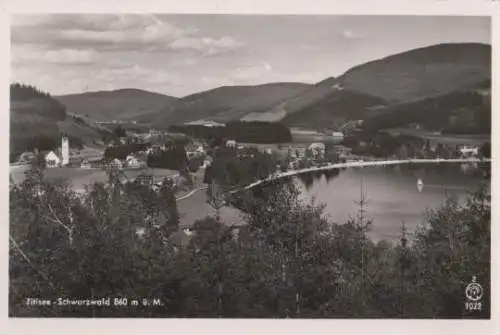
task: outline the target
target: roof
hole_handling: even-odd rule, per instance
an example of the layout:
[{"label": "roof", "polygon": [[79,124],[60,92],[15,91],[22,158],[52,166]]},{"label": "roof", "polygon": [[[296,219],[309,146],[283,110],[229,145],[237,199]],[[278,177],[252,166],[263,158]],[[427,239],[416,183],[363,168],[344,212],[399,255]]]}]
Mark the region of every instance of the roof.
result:
[{"label": "roof", "polygon": [[43,157],[45,157],[49,154],[53,152],[60,160],[62,157],[61,151],[58,149],[55,150],[47,150],[41,151],[41,155],[42,153]]},{"label": "roof", "polygon": [[323,143],[319,142],[315,143],[313,143],[308,147],[311,148],[325,148],[325,145]]},{"label": "roof", "polygon": [[18,160],[21,161],[25,161],[33,159],[35,156],[36,155],[32,152],[27,151],[22,153],[21,153]]}]

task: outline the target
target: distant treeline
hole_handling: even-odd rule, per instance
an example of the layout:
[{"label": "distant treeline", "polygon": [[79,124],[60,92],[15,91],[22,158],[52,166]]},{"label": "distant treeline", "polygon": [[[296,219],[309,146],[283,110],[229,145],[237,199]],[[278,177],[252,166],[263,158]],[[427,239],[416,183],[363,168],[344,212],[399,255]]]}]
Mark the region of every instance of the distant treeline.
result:
[{"label": "distant treeline", "polygon": [[238,142],[257,143],[281,143],[290,142],[292,138],[291,135],[290,130],[282,124],[256,121],[248,122],[237,121],[228,123],[225,127],[207,127],[200,125],[172,125],[168,130],[175,132],[180,132],[193,137],[206,139],[217,138],[221,138],[229,140],[234,140]]},{"label": "distant treeline", "polygon": [[418,123],[426,129],[442,131],[444,133],[467,134],[485,134],[491,132],[491,103],[478,93],[474,92],[454,92],[441,96],[437,97],[400,105],[392,107],[384,113],[364,120],[363,128],[367,130],[374,130],[406,126],[413,123]]},{"label": "distant treeline", "polygon": [[112,159],[116,158],[121,160],[125,159],[129,155],[141,151],[145,151],[149,146],[149,144],[139,143],[131,143],[127,144],[108,147],[105,151],[104,156],[107,158]]},{"label": "distant treeline", "polygon": [[26,100],[36,98],[44,98],[51,97],[49,93],[43,91],[33,86],[18,83],[14,83],[10,85],[10,100]]},{"label": "distant treeline", "polygon": [[404,145],[412,149],[411,154],[415,151],[419,150],[424,146],[425,142],[422,138],[408,135],[403,135],[393,136],[389,134],[373,132],[361,132],[354,135],[346,136],[341,144],[352,148],[353,154],[374,156],[377,157],[388,157],[398,153],[399,149]]},{"label": "distant treeline", "polygon": [[268,177],[273,172],[276,170],[277,161],[270,155],[261,152],[256,148],[246,148],[242,150],[238,150],[234,148],[223,147],[216,150],[213,163],[205,169],[204,182],[209,184],[213,181],[224,188],[229,189],[246,185],[256,180]]},{"label": "distant treeline", "polygon": [[174,143],[165,150],[159,150],[148,155],[147,162],[148,167],[157,168],[162,168],[174,170],[184,170],[188,166],[188,162],[185,149],[183,145],[179,143]]}]

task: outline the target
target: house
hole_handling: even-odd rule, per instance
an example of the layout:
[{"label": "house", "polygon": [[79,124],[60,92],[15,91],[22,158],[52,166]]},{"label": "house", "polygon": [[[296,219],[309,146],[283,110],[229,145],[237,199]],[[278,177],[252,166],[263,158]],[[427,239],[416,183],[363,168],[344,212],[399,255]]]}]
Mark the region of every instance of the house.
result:
[{"label": "house", "polygon": [[201,168],[206,168],[210,166],[211,166],[211,165],[213,161],[212,157],[210,156],[206,156],[202,164]]},{"label": "house", "polygon": [[352,148],[346,147],[348,146],[340,145],[336,145],[335,147],[334,145],[334,150],[339,154],[350,154],[352,152]]},{"label": "house", "polygon": [[83,160],[84,160],[84,157],[72,157],[70,156],[67,166],[71,167],[80,168]]},{"label": "house", "polygon": [[197,153],[200,154],[204,154],[206,153],[204,148],[203,145],[199,145],[196,150]]},{"label": "house", "polygon": [[46,167],[51,168],[56,167],[60,167],[61,165],[62,159],[60,155],[54,151],[49,151],[47,152],[42,152],[46,165]]},{"label": "house", "polygon": [[90,169],[91,167],[91,165],[88,159],[83,159],[80,165],[80,168],[85,169]]},{"label": "house", "polygon": [[305,155],[306,149],[301,147],[300,148],[296,148],[295,151],[295,157],[301,159],[305,157]]},{"label": "house", "polygon": [[234,140],[230,140],[226,141],[226,147],[236,148],[236,141]]},{"label": "house", "polygon": [[128,157],[127,155],[125,162],[126,162],[126,166],[132,168],[140,168],[142,165],[140,161],[134,156],[133,155],[129,155]]},{"label": "house", "polygon": [[29,152],[28,151],[24,152],[19,156],[18,163],[29,163],[33,160],[35,159],[35,155],[33,152]]},{"label": "house", "polygon": [[196,120],[198,121],[193,121],[185,123],[187,125],[200,125],[206,127],[223,127],[226,125],[221,123],[220,123],[210,120]]},{"label": "house", "polygon": [[140,174],[135,178],[135,182],[136,181],[142,185],[149,185],[149,186],[153,185],[154,181],[154,179],[152,175],[144,174]]},{"label": "house", "polygon": [[476,157],[478,154],[478,148],[476,147],[472,147],[464,146],[460,149],[460,153],[462,157],[467,158]]},{"label": "house", "polygon": [[106,160],[102,159],[88,159],[89,163],[92,169],[93,168],[102,169],[106,167],[108,163]]},{"label": "house", "polygon": [[123,168],[123,165],[121,161],[115,158],[115,159],[111,161],[108,165],[110,168],[121,169]]},{"label": "house", "polygon": [[311,152],[312,155],[314,159],[320,159],[324,158],[325,154],[325,146],[323,143],[317,142],[318,143],[313,143],[308,147],[308,151]]},{"label": "house", "polygon": [[332,131],[332,135],[335,139],[342,140],[344,139],[344,134],[342,132],[338,132],[334,131],[333,133]]},{"label": "house", "polygon": [[289,169],[298,169],[299,165],[299,161],[298,159],[294,159],[289,162]]}]

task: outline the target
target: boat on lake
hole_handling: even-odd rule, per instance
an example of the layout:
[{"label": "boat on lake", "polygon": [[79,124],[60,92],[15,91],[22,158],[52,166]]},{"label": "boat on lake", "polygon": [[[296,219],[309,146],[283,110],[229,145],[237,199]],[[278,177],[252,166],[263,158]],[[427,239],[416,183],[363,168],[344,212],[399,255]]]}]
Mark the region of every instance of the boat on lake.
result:
[{"label": "boat on lake", "polygon": [[417,188],[419,192],[421,192],[423,188],[424,185],[422,179],[419,178],[417,182]]}]

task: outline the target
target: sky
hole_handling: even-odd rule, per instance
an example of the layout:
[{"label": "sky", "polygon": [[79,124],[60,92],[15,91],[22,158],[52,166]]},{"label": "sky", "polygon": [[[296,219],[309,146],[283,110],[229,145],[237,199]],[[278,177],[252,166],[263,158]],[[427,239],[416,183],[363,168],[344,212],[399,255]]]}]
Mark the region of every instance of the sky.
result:
[{"label": "sky", "polygon": [[351,67],[399,52],[440,43],[461,42],[491,43],[490,19],[485,17],[429,16],[330,16],[212,15],[125,15],[39,14],[35,15],[13,15],[11,25],[11,81],[34,85],[54,95],[126,88],[142,89],[179,97],[225,85],[254,85],[271,82],[299,82],[312,83],[340,75]]}]

